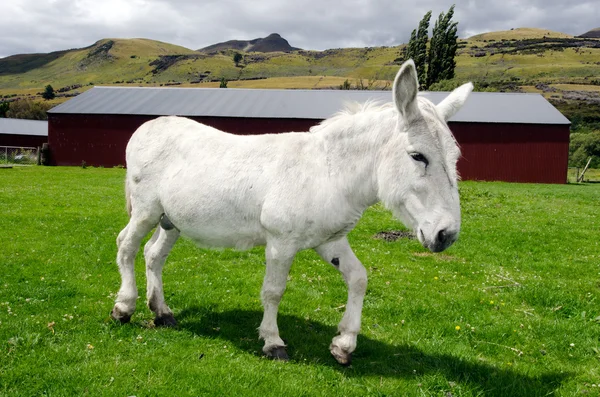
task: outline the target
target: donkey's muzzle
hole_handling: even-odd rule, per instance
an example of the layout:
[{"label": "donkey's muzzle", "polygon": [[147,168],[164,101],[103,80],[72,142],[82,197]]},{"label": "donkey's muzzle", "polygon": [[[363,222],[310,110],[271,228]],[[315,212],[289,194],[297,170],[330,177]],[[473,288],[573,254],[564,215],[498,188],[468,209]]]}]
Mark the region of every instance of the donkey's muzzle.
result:
[{"label": "donkey's muzzle", "polygon": [[457,240],[458,236],[458,231],[451,230],[447,229],[441,229],[436,235],[434,241],[427,247],[433,252],[439,252],[443,251],[449,247]]}]

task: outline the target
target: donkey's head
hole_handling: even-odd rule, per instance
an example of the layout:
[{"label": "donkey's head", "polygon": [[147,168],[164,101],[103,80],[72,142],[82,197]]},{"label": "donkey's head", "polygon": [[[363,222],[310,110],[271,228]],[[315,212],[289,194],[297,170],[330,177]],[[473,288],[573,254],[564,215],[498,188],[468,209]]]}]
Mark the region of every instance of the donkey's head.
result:
[{"label": "donkey's head", "polygon": [[471,82],[459,87],[437,106],[425,98],[417,96],[418,88],[417,76],[414,63],[411,59],[403,64],[394,81],[393,92],[394,103],[398,113],[396,129],[386,146],[387,150],[380,159],[378,173],[379,196],[386,206],[408,226],[412,227],[422,245],[432,251],[439,252],[450,246],[458,237],[461,221],[456,165],[460,154],[460,150],[446,123],[462,106],[473,88]]}]

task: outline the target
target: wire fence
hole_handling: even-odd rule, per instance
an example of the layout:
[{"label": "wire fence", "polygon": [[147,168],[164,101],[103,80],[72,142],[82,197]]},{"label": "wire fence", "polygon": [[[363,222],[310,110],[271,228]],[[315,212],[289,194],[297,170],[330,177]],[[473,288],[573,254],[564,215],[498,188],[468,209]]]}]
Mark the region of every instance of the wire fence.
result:
[{"label": "wire fence", "polygon": [[600,183],[600,169],[596,169],[588,168],[582,179],[581,176],[584,168],[572,167],[568,167],[568,182],[571,183],[583,182],[586,183]]},{"label": "wire fence", "polygon": [[0,165],[35,165],[40,163],[40,152],[39,148],[31,147],[22,147],[4,146],[0,146]]}]

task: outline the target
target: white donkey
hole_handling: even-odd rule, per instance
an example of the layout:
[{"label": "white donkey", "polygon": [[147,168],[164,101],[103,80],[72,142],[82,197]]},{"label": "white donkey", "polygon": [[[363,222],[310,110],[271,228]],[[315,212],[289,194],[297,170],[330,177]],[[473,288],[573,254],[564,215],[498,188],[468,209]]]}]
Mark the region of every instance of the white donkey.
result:
[{"label": "white donkey", "polygon": [[417,95],[418,85],[414,62],[408,61],[402,65],[393,85],[393,106],[367,104],[354,111],[347,110],[313,128],[310,133],[284,133],[275,135],[235,136],[182,117],[162,117],[146,123],[135,132],[127,146],[126,197],[130,220],[117,239],[117,262],[123,279],[111,317],[126,323],[134,312],[138,295],[134,273],[134,259],[144,236],[159,225],[144,250],[147,279],[147,304],[156,316],[155,325],[176,325],[172,312],[165,302],[161,272],[167,256],[181,233],[203,247],[232,247],[246,249],[258,245],[266,245],[266,270],[261,296],[265,312],[258,332],[264,343],[263,351],[267,356],[284,360],[288,358],[277,324],[277,314],[292,261],[298,251],[311,248],[342,273],[348,288],[348,299],[345,312],[330,346],[331,353],[340,364],[349,364],[360,328],[362,306],[367,284],[367,272],[350,248],[346,235],[354,228],[366,208],[380,201],[407,225],[414,229],[419,241],[433,252],[443,251],[457,239],[461,223],[456,164],[461,151],[445,122],[463,105],[472,89],[470,82],[458,88],[437,106]]}]

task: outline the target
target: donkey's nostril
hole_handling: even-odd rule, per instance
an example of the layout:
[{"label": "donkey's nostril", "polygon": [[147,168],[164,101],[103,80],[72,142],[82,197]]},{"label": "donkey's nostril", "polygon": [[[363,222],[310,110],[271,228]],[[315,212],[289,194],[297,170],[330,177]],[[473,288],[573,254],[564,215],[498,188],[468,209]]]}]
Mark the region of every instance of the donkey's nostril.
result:
[{"label": "donkey's nostril", "polygon": [[447,234],[445,229],[443,229],[439,231],[437,236],[437,240],[439,244],[444,244],[447,238]]}]

